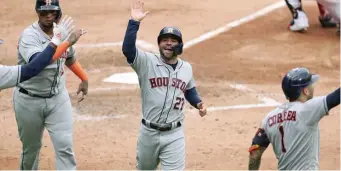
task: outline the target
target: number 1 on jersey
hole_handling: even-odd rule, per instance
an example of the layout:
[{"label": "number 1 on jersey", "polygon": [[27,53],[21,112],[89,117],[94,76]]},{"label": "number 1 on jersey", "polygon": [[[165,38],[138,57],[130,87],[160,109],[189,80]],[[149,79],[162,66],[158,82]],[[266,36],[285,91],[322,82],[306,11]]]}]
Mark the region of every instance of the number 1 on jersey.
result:
[{"label": "number 1 on jersey", "polygon": [[284,154],[286,151],[286,149],[284,145],[284,130],[282,125],[279,126],[279,131],[281,135],[281,139],[282,151]]}]

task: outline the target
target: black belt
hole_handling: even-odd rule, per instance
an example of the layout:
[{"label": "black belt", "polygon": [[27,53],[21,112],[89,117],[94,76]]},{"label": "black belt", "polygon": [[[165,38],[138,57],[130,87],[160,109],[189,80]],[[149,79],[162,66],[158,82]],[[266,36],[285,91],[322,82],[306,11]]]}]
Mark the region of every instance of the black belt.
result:
[{"label": "black belt", "polygon": [[[153,123],[150,123],[150,128],[155,129],[161,131],[170,131],[172,128],[172,123],[166,124],[167,125],[163,126],[162,127],[157,125]],[[146,125],[146,120],[144,119],[142,119],[142,124],[148,127],[147,123]],[[177,122],[176,125],[176,127],[180,127],[182,125],[181,122]]]},{"label": "black belt", "polygon": [[54,96],[54,95],[47,96],[43,96],[37,95],[30,93],[25,89],[23,88],[19,88],[19,92],[20,92],[24,94],[28,95],[32,97],[45,98],[50,98]]}]

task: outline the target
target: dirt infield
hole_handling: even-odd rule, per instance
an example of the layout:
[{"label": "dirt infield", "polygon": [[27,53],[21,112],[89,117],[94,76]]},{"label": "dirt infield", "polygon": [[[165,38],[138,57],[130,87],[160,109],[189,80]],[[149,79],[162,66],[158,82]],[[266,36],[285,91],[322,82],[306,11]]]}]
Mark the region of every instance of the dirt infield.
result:
[{"label": "dirt infield", "polygon": [[[288,69],[299,66],[304,66],[321,75],[321,79],[315,90],[316,96],[328,93],[340,85],[340,41],[335,29],[322,29],[318,21],[318,8],[315,2],[304,2],[304,7],[310,19],[310,28],[305,34],[288,32],[287,26],[291,18],[287,8],[283,7],[187,49],[181,57],[192,64],[199,92],[210,109],[208,116],[201,118],[187,102],[185,125],[187,153],[186,170],[203,169],[247,170],[248,154],[247,150],[252,138],[264,115],[274,107],[228,109],[228,107],[239,105],[270,103],[268,99],[284,102],[280,84],[281,78]],[[77,57],[89,73],[90,91],[86,100],[77,105],[75,93],[80,80],[72,73],[67,71],[67,84],[74,109],[75,132],[74,145],[79,170],[104,169],[135,169],[135,154],[139,123],[141,118],[140,92],[138,85],[102,82],[114,73],[132,72],[121,52],[119,46],[89,48],[76,47]],[[152,13],[141,24],[138,38],[154,45],[159,31],[164,25],[177,25],[182,31],[186,42],[227,23],[241,18],[276,2],[272,0],[253,1],[249,0],[242,0],[232,3],[225,0],[197,1],[191,0],[183,1],[177,0],[169,1],[147,0],[145,6]],[[100,2],[75,0],[71,1],[61,0],[63,13],[72,16],[80,27],[86,28],[89,32],[77,44],[91,44],[107,42],[119,42],[123,39],[129,16],[129,1],[104,0]],[[36,20],[33,2],[24,0],[16,1],[5,0],[0,2],[0,37],[6,41],[0,49],[0,64],[11,65],[16,63],[16,42],[22,30]],[[0,169],[19,169],[21,145],[18,135],[12,104],[12,89],[1,91],[0,96],[0,140]],[[336,107],[320,123],[321,141],[320,170],[340,170],[340,107]],[[45,130],[40,160],[40,169],[54,169],[54,151],[48,135]],[[261,169],[276,169],[277,161],[270,146],[263,157]],[[76,5],[80,6],[75,10]]]}]

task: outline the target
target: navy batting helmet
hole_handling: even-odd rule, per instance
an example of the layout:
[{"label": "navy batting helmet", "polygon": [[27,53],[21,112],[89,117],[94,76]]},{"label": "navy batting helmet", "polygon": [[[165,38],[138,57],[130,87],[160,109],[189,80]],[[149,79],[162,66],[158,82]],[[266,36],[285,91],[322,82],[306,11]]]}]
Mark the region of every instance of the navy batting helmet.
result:
[{"label": "navy batting helmet", "polygon": [[57,21],[61,18],[62,14],[61,8],[59,2],[59,0],[36,0],[36,4],[35,7],[36,11],[47,11],[54,10],[58,11],[57,15],[56,20]]},{"label": "navy batting helmet", "polygon": [[311,74],[307,68],[297,68],[290,70],[284,77],[282,81],[282,89],[287,99],[291,101],[295,100],[300,96],[302,89],[314,83],[319,79],[319,75],[315,74]]},{"label": "navy batting helmet", "polygon": [[161,30],[157,39],[158,43],[159,44],[162,38],[166,36],[171,36],[177,40],[178,40],[179,44],[173,47],[173,48],[175,55],[179,55],[182,54],[183,48],[182,34],[180,30],[179,29],[175,27],[174,27],[169,26],[165,27]]}]

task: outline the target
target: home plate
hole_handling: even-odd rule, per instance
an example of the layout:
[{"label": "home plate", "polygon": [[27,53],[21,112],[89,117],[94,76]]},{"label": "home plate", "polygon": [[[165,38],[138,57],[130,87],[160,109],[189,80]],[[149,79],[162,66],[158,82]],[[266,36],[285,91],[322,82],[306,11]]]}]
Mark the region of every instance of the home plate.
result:
[{"label": "home plate", "polygon": [[127,73],[122,73],[114,74],[109,77],[106,78],[102,81],[107,82],[119,83],[134,84],[139,84],[137,74],[134,72],[131,72]]}]

